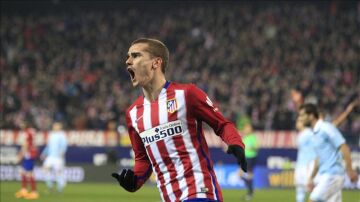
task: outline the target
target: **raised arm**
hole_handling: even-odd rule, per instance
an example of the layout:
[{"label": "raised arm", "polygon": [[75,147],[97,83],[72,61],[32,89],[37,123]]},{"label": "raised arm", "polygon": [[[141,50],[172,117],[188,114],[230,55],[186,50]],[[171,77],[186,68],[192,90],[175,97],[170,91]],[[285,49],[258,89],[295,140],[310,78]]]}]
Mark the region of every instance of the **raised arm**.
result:
[{"label": "raised arm", "polygon": [[342,123],[343,123],[348,116],[353,110],[355,107],[360,105],[360,98],[358,99],[357,99],[350,103],[347,107],[344,112],[343,112],[332,121],[333,124],[337,127]]}]

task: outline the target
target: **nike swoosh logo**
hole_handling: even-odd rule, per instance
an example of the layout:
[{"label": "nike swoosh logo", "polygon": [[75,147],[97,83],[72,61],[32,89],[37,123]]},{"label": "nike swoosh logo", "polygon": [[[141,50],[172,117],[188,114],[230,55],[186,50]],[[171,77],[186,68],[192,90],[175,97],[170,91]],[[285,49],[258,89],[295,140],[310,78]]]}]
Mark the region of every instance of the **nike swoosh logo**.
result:
[{"label": "nike swoosh logo", "polygon": [[142,115],[134,121],[137,123],[141,118],[142,120],[143,115]]}]

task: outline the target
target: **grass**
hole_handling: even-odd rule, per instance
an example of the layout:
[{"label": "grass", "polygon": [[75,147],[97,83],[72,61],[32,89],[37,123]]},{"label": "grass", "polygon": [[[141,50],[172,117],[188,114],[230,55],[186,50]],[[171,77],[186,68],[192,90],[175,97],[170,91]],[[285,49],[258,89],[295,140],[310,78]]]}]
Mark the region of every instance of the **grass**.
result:
[{"label": "grass", "polygon": [[[135,193],[128,193],[121,188],[115,183],[90,183],[68,184],[62,194],[57,193],[45,194],[45,186],[43,182],[38,183],[40,198],[34,201],[41,202],[160,202],[160,196],[156,187],[152,186],[145,186]],[[252,202],[288,202],[295,201],[295,189],[264,189],[262,190],[257,190]],[[16,202],[27,201],[24,199],[16,199],[13,194],[20,188],[20,182],[1,182],[0,187],[1,190],[0,195],[1,202]],[[236,202],[241,201],[241,197],[245,194],[245,190],[223,190],[223,197],[226,202]],[[343,193],[343,202],[360,202],[360,196],[359,192],[346,190]]]}]

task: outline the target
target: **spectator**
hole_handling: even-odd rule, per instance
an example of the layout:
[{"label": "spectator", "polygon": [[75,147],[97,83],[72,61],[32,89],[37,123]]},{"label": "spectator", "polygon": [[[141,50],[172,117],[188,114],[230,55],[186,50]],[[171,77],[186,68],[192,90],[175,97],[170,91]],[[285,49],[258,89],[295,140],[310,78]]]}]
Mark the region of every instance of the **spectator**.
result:
[{"label": "spectator", "polygon": [[[119,56],[126,55],[126,43],[134,38],[146,35],[153,36],[164,40],[174,54],[170,61],[170,66],[177,67],[168,71],[170,81],[182,74],[180,82],[194,82],[206,91],[225,110],[224,115],[229,118],[236,117],[238,111],[247,111],[256,130],[264,130],[294,129],[294,125],[286,122],[295,123],[296,107],[289,101],[291,89],[296,89],[303,93],[303,99],[314,99],[321,106],[328,110],[328,114],[334,114],[344,107],[354,95],[359,94],[360,85],[359,50],[355,41],[359,41],[357,21],[359,13],[351,3],[339,3],[336,14],[331,12],[329,3],[276,3],[260,4],[252,3],[245,4],[231,3],[225,4],[217,2],[200,5],[196,3],[175,7],[169,5],[166,11],[157,12],[157,6],[139,9],[131,6],[123,6],[114,8],[116,12],[109,12],[104,8],[78,12],[64,11],[66,15],[58,13],[1,14],[1,33],[0,58],[2,74],[1,83],[2,92],[0,113],[5,117],[1,124],[0,128],[18,128],[21,121],[28,117],[39,130],[50,129],[53,116],[66,121],[73,128],[81,117],[83,127],[94,129],[105,129],[108,120],[116,119],[123,125],[124,110],[140,93],[131,91],[126,72],[116,64],[121,64]],[[358,138],[360,113],[356,110],[340,128],[348,139]],[[162,20],[154,22],[141,22],[137,19],[138,15],[155,17]]]}]

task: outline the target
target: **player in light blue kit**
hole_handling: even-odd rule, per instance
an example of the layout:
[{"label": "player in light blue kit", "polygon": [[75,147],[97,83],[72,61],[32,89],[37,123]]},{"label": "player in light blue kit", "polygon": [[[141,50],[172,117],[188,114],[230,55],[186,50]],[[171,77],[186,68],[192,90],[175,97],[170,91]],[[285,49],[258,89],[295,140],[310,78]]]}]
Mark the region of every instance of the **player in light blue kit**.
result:
[{"label": "player in light blue kit", "polygon": [[[55,122],[54,121],[52,131],[49,133],[48,142],[41,156],[43,160],[45,158],[43,166],[45,173],[46,184],[50,192],[53,187],[53,177],[57,184],[57,191],[60,192],[62,191],[66,184],[66,179],[64,175],[65,161],[65,153],[67,149],[67,144],[66,135],[63,130],[63,126],[61,122]],[[53,171],[55,175],[52,174]]]},{"label": "player in light blue kit", "polygon": [[297,117],[296,124],[296,128],[299,132],[297,139],[297,147],[298,147],[296,164],[295,171],[295,175],[296,197],[296,202],[305,202],[306,195],[307,191],[307,182],[313,169],[316,156],[314,148],[312,144],[313,133],[310,127],[305,127],[302,121]]},{"label": "player in light blue kit", "polygon": [[[350,150],[345,141],[345,140],[339,130],[332,124],[319,119],[319,113],[315,104],[305,104],[300,107],[299,118],[303,122],[305,126],[311,126],[314,134],[313,138],[313,142],[317,158],[315,161],[314,169],[308,181],[308,188],[312,191],[310,195],[310,202],[341,202],[342,198],[341,194],[345,176],[345,171],[342,165],[342,160],[345,160],[345,169],[352,183],[358,181],[358,175],[352,168],[352,164],[350,156]],[[317,173],[318,175],[318,182],[314,188],[313,180]]]}]

